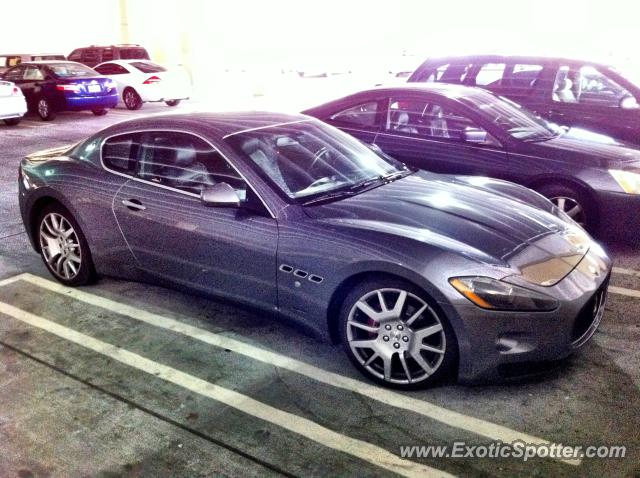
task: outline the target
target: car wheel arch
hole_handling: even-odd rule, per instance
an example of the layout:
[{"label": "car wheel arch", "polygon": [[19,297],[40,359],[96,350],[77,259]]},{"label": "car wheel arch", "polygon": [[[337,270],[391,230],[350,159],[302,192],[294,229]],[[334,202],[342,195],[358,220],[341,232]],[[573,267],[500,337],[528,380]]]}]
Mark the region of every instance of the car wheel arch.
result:
[{"label": "car wheel arch", "polygon": [[49,192],[45,192],[35,199],[29,208],[28,213],[29,234],[35,250],[39,253],[39,241],[35,240],[38,232],[38,226],[37,222],[41,211],[46,207],[52,204],[58,204],[65,208],[74,218],[78,223],[83,231],[86,231],[86,228],[82,221],[76,213],[75,209],[62,198],[50,191]]},{"label": "car wheel arch", "polygon": [[584,182],[572,177],[558,176],[546,176],[542,177],[539,177],[531,181],[526,184],[527,187],[536,191],[544,186],[557,185],[576,189],[581,193],[585,195],[589,201],[591,207],[595,209],[597,215],[599,212],[599,208],[596,200],[591,188]]}]

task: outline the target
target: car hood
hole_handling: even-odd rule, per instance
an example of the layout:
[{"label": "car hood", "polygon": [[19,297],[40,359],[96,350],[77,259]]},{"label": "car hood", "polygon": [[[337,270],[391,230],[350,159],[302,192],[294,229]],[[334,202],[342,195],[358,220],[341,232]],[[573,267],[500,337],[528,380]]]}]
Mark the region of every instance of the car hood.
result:
[{"label": "car hood", "polygon": [[[397,181],[345,199],[322,205],[305,207],[307,214],[326,223],[410,238],[464,255],[481,262],[513,267],[521,270],[533,264],[540,264],[553,259],[568,260],[553,277],[567,274],[587,252],[590,239],[581,229],[558,218],[543,209],[533,206],[510,194],[493,190],[491,182],[476,186],[469,183],[468,179],[435,174],[422,171]],[[548,282],[549,278],[545,277],[535,283]],[[576,240],[569,232],[582,236]]]},{"label": "car hood", "polygon": [[533,152],[546,157],[560,157],[564,159],[571,157],[583,162],[586,157],[590,157],[601,166],[605,167],[615,163],[630,163],[634,162],[640,164],[640,149],[631,144],[618,141],[610,137],[579,128],[572,128],[564,134],[549,140],[530,144]]}]

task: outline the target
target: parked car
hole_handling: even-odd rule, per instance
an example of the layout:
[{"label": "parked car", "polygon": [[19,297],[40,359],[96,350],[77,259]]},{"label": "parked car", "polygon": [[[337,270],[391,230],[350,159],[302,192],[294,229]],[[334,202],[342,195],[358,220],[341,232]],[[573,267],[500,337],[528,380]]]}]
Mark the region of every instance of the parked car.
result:
[{"label": "parked car", "polygon": [[371,89],[307,110],[305,114],[311,115],[337,127],[365,142],[374,144],[387,154],[416,167],[442,173],[486,176],[515,182],[533,189],[544,195],[577,222],[594,232],[610,233],[616,231],[636,239],[640,223],[640,149],[579,128],[561,128],[541,119],[514,103],[485,90],[458,85],[436,84],[406,84],[396,87]]},{"label": "parked car", "polygon": [[150,58],[146,49],[136,44],[118,44],[120,45],[98,46],[95,45],[76,49],[69,54],[68,59],[72,61],[76,61],[91,67],[93,67],[103,62],[122,59],[123,60],[149,60]]},{"label": "parked car", "polygon": [[347,355],[366,376],[383,384],[407,388],[427,385],[451,373],[467,381],[523,374],[575,352],[591,338],[603,316],[611,261],[596,242],[552,203],[529,189],[504,181],[440,175],[410,168],[375,151],[337,129],[304,115],[247,113],[168,115],[134,119],[106,128],[74,146],[35,153],[22,160],[18,177],[20,210],[29,238],[52,275],[65,285],[84,285],[98,274],[171,283],[239,301],[297,319],[318,333],[342,342]]},{"label": "parked car", "polygon": [[432,82],[453,83],[482,87],[509,98],[553,122],[574,127],[581,127],[605,134],[624,141],[640,144],[640,88],[617,70],[612,67],[596,63],[558,58],[547,58],[520,56],[485,56],[439,58],[426,60],[409,78],[408,82]]},{"label": "parked car", "polygon": [[0,54],[0,74],[4,72],[9,68],[17,65],[23,62],[39,61],[46,60],[66,60],[65,56],[61,54]]},{"label": "parked car", "polygon": [[186,71],[177,69],[171,70],[147,60],[116,60],[104,63],[94,67],[97,72],[110,78],[117,83],[120,99],[129,110],[139,110],[145,102],[164,102],[169,106],[177,106],[181,100],[189,98],[191,89],[190,79]]},{"label": "parked car", "polygon": [[2,75],[3,79],[13,82],[19,87],[26,98],[29,110],[36,112],[42,120],[48,121],[54,119],[57,112],[64,111],[76,111],[91,110],[95,115],[100,116],[107,114],[109,108],[113,108],[117,105],[118,95],[116,84],[110,79],[79,63],[67,61],[40,61],[23,63],[10,69]]},{"label": "parked car", "polygon": [[0,119],[2,119],[6,125],[13,126],[19,124],[27,109],[26,101],[20,89],[13,83],[0,80]]}]

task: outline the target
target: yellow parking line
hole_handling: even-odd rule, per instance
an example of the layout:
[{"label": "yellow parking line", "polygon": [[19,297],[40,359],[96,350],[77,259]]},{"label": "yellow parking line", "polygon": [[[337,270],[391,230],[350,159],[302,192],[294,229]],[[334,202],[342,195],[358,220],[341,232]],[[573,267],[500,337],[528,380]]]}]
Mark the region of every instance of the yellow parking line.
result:
[{"label": "yellow parking line", "polygon": [[385,449],[367,442],[346,436],[324,427],[310,420],[276,408],[256,400],[248,396],[214,384],[111,344],[99,340],[0,301],[0,312],[32,326],[36,327],[124,364],[236,409],[240,411],[305,437],[329,448],[348,454],[379,467],[406,477],[453,477],[449,473],[401,458]]},{"label": "yellow parking line", "polygon": [[[364,382],[319,368],[304,362],[221,335],[217,334],[150,312],[76,289],[67,287],[60,284],[25,272],[18,277],[37,286],[113,312],[161,328],[176,332],[208,344],[244,355],[250,358],[303,375],[316,381],[352,392],[393,407],[410,411],[459,429],[497,441],[508,443],[519,441],[541,445],[551,445],[549,441],[474,417],[468,416],[440,406]],[[581,459],[557,459],[562,462],[573,465],[580,465]]]}]

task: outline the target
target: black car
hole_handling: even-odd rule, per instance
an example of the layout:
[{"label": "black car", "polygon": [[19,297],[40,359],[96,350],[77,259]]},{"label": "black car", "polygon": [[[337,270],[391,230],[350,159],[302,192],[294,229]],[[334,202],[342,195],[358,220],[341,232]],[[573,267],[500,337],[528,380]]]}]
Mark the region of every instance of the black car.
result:
[{"label": "black car", "polygon": [[487,56],[479,56],[439,58],[426,60],[409,78],[408,82],[436,82],[460,84],[485,88],[511,99],[544,117],[559,124],[582,127],[605,134],[624,141],[640,144],[640,89],[613,67],[591,62],[557,58],[545,58],[525,56]]},{"label": "black car", "polygon": [[568,129],[546,122],[520,106],[483,89],[443,84],[406,84],[398,87],[367,90],[303,112],[336,126],[367,143],[374,144],[390,156],[420,168],[441,173],[486,176],[515,182],[536,190],[550,199],[576,221],[592,231],[610,232],[622,229],[627,232],[640,225],[640,149],[579,128]]},{"label": "black car", "polygon": [[58,111],[79,111],[90,110],[97,116],[105,115],[109,108],[115,108],[118,101],[117,86],[112,80],[81,64],[69,61],[38,61],[22,63],[6,71],[0,78],[14,83],[23,91],[29,110],[38,114],[43,121],[52,120]]},{"label": "black car", "polygon": [[72,61],[76,61],[91,67],[93,67],[103,62],[122,59],[123,60],[149,60],[150,58],[146,49],[137,44],[120,44],[118,45],[100,46],[92,45],[94,46],[79,48],[74,50],[69,54],[68,59]]}]

